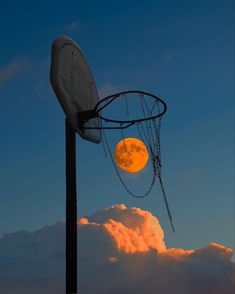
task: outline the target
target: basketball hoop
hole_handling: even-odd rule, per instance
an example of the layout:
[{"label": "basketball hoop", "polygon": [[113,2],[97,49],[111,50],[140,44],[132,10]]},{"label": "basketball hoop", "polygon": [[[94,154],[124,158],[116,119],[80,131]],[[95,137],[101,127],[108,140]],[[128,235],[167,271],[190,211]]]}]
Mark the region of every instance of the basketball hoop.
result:
[{"label": "basketball hoop", "polygon": [[[117,129],[126,128],[134,124],[150,120],[154,120],[164,115],[167,110],[167,106],[165,102],[160,98],[153,94],[138,90],[128,90],[130,91],[125,91],[113,94],[106,97],[102,99],[95,105],[94,109],[86,111],[78,112],[77,116],[80,126],[84,124],[83,129]],[[137,95],[144,100],[145,97],[152,98],[154,102],[154,104],[150,114],[148,117],[143,117],[134,119],[130,119],[126,120],[120,119],[118,120],[105,117],[102,115],[102,111],[112,103],[113,103],[118,99],[125,97],[125,99],[130,98],[133,94]],[[97,117],[106,123],[111,123],[124,125],[125,126],[106,127],[102,126],[94,127],[84,126],[89,120]],[[153,111],[156,104],[161,104],[164,109],[160,112],[153,115]]]},{"label": "basketball hoop", "polygon": [[[139,198],[145,198],[151,191],[158,177],[168,215],[173,232],[174,228],[172,218],[161,176],[161,159],[160,136],[161,119],[167,110],[167,105],[162,99],[157,96],[150,93],[138,90],[129,90],[110,95],[100,100],[93,109],[77,113],[77,119],[80,129],[87,130],[95,129],[101,130],[103,141],[102,141],[105,152],[107,150],[117,175],[123,187],[132,197]],[[121,138],[125,141],[126,137],[124,133],[127,129],[135,132],[137,137],[139,137],[145,144],[149,152],[152,169],[152,179],[148,187],[144,193],[140,194],[135,193],[128,187],[117,166],[115,163],[106,132],[106,130],[120,130]],[[102,123],[100,126],[92,127],[90,121],[98,118]],[[120,118],[112,118],[109,116],[113,116],[117,115],[117,108],[123,116]],[[114,105],[112,110],[108,111],[108,108],[112,108],[112,105]],[[110,112],[107,114],[104,112]]]}]

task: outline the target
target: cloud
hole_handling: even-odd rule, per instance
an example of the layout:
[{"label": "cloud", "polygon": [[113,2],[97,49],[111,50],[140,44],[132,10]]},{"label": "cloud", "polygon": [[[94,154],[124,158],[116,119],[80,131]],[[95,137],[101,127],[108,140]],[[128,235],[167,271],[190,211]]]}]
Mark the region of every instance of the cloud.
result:
[{"label": "cloud", "polygon": [[2,85],[13,78],[26,72],[29,68],[29,62],[28,58],[24,57],[21,57],[13,59],[10,63],[9,63],[3,66],[0,66],[0,86]]},{"label": "cloud", "polygon": [[129,87],[117,87],[113,85],[109,84],[105,85],[104,85],[99,88],[98,89],[99,97],[102,98],[103,98],[112,94],[113,94],[123,91],[127,88]]},{"label": "cloud", "polygon": [[79,22],[75,20],[71,22],[64,27],[64,30],[70,32],[77,30],[79,27]]},{"label": "cloud", "polygon": [[5,65],[0,66],[0,88],[6,84],[11,82],[13,80],[21,80],[18,88],[19,93],[24,91],[24,94],[29,95],[35,98],[41,98],[39,99],[45,98],[52,97],[54,94],[50,84],[50,81],[48,77],[48,73],[50,70],[50,57],[48,56],[43,59],[24,57],[19,57],[14,59],[9,63]]},{"label": "cloud", "polygon": [[163,60],[166,62],[171,62],[173,58],[172,52],[168,51],[166,51],[163,56]]},{"label": "cloud", "polygon": [[[198,250],[186,250],[178,248],[167,248],[164,239],[164,233],[157,218],[147,211],[137,208],[128,208],[123,204],[100,210],[91,216],[81,218],[78,222],[78,247],[79,259],[78,263],[79,275],[79,289],[81,293],[88,294],[94,293],[101,294],[130,294],[134,293],[161,294],[232,294],[235,283],[235,265],[231,260],[232,250],[220,244],[212,243]],[[59,222],[32,233],[26,232],[19,232],[3,236],[0,240],[0,293],[8,294],[13,293],[35,294],[40,293],[49,294],[58,293],[64,293],[64,268],[65,264],[64,257],[64,222]]]},{"label": "cloud", "polygon": [[199,176],[201,174],[201,170],[199,168],[195,167],[192,168],[185,171],[184,172],[183,174],[185,177],[192,178]]}]

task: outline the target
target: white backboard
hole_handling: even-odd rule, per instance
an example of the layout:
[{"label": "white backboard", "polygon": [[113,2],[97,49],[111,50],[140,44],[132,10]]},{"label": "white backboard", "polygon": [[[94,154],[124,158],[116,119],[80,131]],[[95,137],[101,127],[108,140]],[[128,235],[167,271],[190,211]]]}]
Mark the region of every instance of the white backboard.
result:
[{"label": "white backboard", "polygon": [[[78,45],[71,39],[67,37],[59,37],[53,42],[52,47],[51,67],[50,76],[52,86],[57,97],[64,111],[66,116],[73,127],[79,134],[84,139],[97,143],[101,142],[101,131],[96,129],[81,129],[78,125],[78,118],[77,113],[83,111],[92,110],[97,103],[99,99],[94,80],[85,57]],[[97,117],[88,121],[85,125],[85,127],[96,127],[101,125],[100,121]]]}]

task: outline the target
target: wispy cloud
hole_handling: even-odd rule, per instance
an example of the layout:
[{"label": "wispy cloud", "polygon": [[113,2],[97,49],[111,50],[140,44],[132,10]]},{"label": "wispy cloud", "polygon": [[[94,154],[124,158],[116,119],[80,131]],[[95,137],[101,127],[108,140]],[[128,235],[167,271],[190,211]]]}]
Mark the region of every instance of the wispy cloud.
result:
[{"label": "wispy cloud", "polygon": [[102,98],[103,98],[109,95],[114,94],[118,92],[124,91],[128,89],[128,87],[126,86],[121,87],[112,85],[111,84],[107,84],[105,85],[104,85],[99,88],[98,89],[99,97]]},{"label": "wispy cloud", "polygon": [[166,51],[163,56],[163,60],[166,62],[171,62],[173,58],[172,52],[168,51]]},{"label": "wispy cloud", "polygon": [[[81,293],[114,294],[140,294],[144,293],[153,294],[232,294],[235,284],[235,263],[231,260],[232,249],[216,243],[212,243],[200,249],[194,250],[187,250],[179,248],[167,248],[164,239],[164,232],[157,218],[148,211],[133,207],[129,208],[121,204],[100,210],[91,216],[82,218],[78,221],[79,289]],[[64,242],[65,226],[64,222],[59,222],[32,233],[20,232],[3,236],[0,240],[0,293],[8,294],[12,293],[25,294],[42,293],[47,294],[51,293],[63,294],[65,285],[64,276],[65,240]]]},{"label": "wispy cloud", "polygon": [[31,91],[31,96],[38,98],[46,98],[50,97],[54,95],[51,87],[49,78],[50,64],[50,56],[46,56],[44,59],[39,59],[35,57],[30,57],[24,56],[22,57],[14,58],[12,61],[4,65],[0,65],[0,87],[2,87],[9,83],[13,80],[20,79],[24,78],[24,82],[27,88],[27,91]]},{"label": "wispy cloud", "polygon": [[75,20],[67,24],[64,28],[65,31],[71,32],[77,30],[79,27],[79,22]]},{"label": "wispy cloud", "polygon": [[17,76],[24,74],[25,72],[29,70],[30,66],[30,63],[28,58],[26,57],[20,57],[13,59],[11,62],[5,65],[0,66],[0,86]]},{"label": "wispy cloud", "polygon": [[201,174],[201,170],[200,169],[196,167],[192,167],[191,169],[186,170],[183,174],[185,177],[192,178],[199,176]]}]

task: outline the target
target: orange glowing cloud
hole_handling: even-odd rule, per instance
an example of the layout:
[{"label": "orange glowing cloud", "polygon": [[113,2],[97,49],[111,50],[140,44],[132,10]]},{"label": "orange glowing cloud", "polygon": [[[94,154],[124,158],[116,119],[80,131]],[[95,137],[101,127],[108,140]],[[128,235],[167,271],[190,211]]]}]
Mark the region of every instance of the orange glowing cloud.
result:
[{"label": "orange glowing cloud", "polygon": [[86,218],[81,218],[78,223],[80,225],[96,225],[102,227],[113,240],[116,245],[117,249],[126,253],[145,252],[149,251],[151,249],[155,249],[159,252],[164,252],[166,248],[164,241],[164,233],[157,218],[152,215],[149,211],[142,210],[138,208],[128,208],[123,204],[113,206],[107,210],[102,211],[104,215],[108,212],[114,214],[101,223],[97,223],[94,221],[90,221]]},{"label": "orange glowing cloud", "polygon": [[[120,293],[125,294],[157,294],[233,294],[235,285],[235,265],[232,259],[232,249],[216,243],[212,243],[200,249],[167,248],[164,239],[164,233],[157,218],[148,211],[133,207],[129,208],[121,204],[102,209],[90,216],[81,218],[77,221],[78,233],[78,268],[79,292],[83,293],[112,294]],[[55,293],[60,294],[64,293],[65,223],[59,222],[51,226],[47,226],[33,233],[23,231],[3,236],[0,240],[0,293],[9,294],[13,293],[22,294],[42,293],[47,294]]]},{"label": "orange glowing cloud", "polygon": [[[119,293],[127,294],[132,293],[139,294],[145,292],[149,294],[159,293],[178,294],[225,294],[223,293],[233,294],[232,290],[235,285],[235,264],[231,261],[232,253],[232,249],[216,243],[211,243],[204,248],[198,249],[167,248],[164,241],[164,232],[157,218],[148,211],[133,207],[129,208],[123,204],[119,204],[99,211],[92,216],[80,221],[79,224],[81,247],[86,252],[99,252],[99,257],[91,254],[87,260],[87,264],[89,264],[89,272],[97,272],[102,268],[105,281],[113,281],[104,285],[100,293],[116,293],[115,288],[120,289]],[[92,293],[100,285],[100,281],[96,286],[84,286],[83,290],[88,289],[88,293]],[[88,237],[89,230],[91,235],[88,239],[96,241],[94,250],[94,242],[87,242],[83,243],[82,238],[84,236]],[[84,243],[86,247],[82,247]],[[97,258],[97,262],[93,261]]]},{"label": "orange glowing cloud", "polygon": [[[107,236],[111,239],[117,251],[127,254],[142,253],[150,251],[154,249],[160,254],[166,254],[180,258],[192,254],[199,252],[199,250],[175,248],[167,248],[164,241],[164,232],[157,218],[151,214],[151,212],[134,207],[128,208],[123,204],[117,205],[101,210],[90,219],[86,218],[81,218],[78,223],[81,226],[97,226]],[[230,258],[232,255],[232,249],[216,243],[209,243],[208,248],[219,254],[225,254]]]}]

